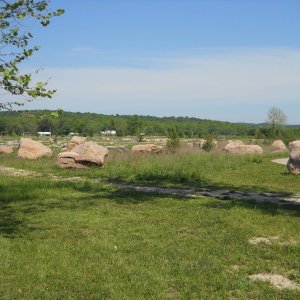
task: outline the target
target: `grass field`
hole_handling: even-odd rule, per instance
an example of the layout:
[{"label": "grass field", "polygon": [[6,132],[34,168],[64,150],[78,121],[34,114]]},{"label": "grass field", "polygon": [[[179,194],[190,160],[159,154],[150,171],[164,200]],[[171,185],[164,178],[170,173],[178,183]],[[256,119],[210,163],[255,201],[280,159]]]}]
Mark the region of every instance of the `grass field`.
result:
[{"label": "grass field", "polygon": [[191,186],[200,187],[208,186],[218,188],[222,187],[231,188],[236,188],[248,190],[276,191],[296,193],[300,193],[300,177],[289,175],[285,166],[275,164],[271,162],[271,159],[288,156],[288,153],[267,153],[262,156],[235,156],[219,153],[218,154],[201,152],[203,153],[189,153],[154,155],[137,155],[129,153],[111,153],[106,161],[104,168],[92,168],[85,170],[71,170],[59,169],[56,165],[56,154],[50,159],[47,158],[34,161],[16,159],[15,153],[8,156],[0,156],[0,165],[24,169],[34,171],[41,173],[49,173],[64,176],[82,176],[86,178],[95,178],[101,180],[134,182],[161,185]]},{"label": "grass field", "polygon": [[[3,165],[45,173],[45,177],[39,178],[0,176],[0,199],[1,203],[0,218],[0,299],[299,299],[300,291],[288,289],[279,290],[266,282],[255,282],[248,279],[251,274],[269,273],[282,275],[300,285],[300,211],[295,208],[280,208],[273,204],[259,204],[254,202],[224,201],[204,197],[191,199],[119,190],[106,184],[107,180],[166,185],[226,187],[270,191],[282,191],[300,194],[300,177],[287,175],[285,167],[271,163],[271,159],[282,155],[247,156],[241,157],[207,154],[189,154],[153,156],[134,156],[127,154],[111,155],[103,169],[77,170],[61,170],[55,167],[55,159],[44,159],[37,161],[17,160],[15,154],[0,158],[0,165]],[[81,182],[54,181],[46,177],[48,173],[64,176],[81,176],[87,179]],[[250,244],[249,240],[256,237],[269,238],[270,243]],[[89,181],[98,177],[99,182]]]}]

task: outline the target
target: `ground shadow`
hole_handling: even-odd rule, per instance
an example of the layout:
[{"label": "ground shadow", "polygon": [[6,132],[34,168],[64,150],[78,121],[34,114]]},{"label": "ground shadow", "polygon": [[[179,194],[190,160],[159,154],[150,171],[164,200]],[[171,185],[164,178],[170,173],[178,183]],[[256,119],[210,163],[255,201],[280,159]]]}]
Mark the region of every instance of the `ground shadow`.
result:
[{"label": "ground shadow", "polygon": [[[69,210],[82,209],[99,205],[99,201],[105,201],[110,200],[120,205],[131,204],[153,201],[158,196],[153,194],[117,189],[107,185],[85,182],[67,182],[69,193],[66,194],[65,189],[66,184],[59,182],[50,182],[40,178],[32,178],[29,180],[44,183],[44,184],[31,185],[28,190],[25,183],[18,183],[18,177],[12,180],[0,185],[0,235],[6,238],[16,238],[26,234],[31,231],[38,230],[38,226],[35,222],[34,227],[31,218],[50,209],[58,209]],[[56,191],[55,196],[43,191],[47,189]],[[185,200],[182,197],[172,196],[173,199]],[[160,198],[170,198],[170,195],[160,195]]]},{"label": "ground shadow", "polygon": [[[52,181],[45,178],[32,178],[27,181],[40,182],[37,184],[31,184],[29,189],[25,182],[20,182],[18,178],[14,178],[0,185],[0,235],[7,238],[15,238],[34,230],[38,230],[38,226],[32,226],[32,217],[36,214],[41,214],[50,209],[80,209],[99,205],[99,201],[113,201],[119,205],[136,204],[152,201],[159,199],[170,198],[181,201],[189,201],[190,198],[178,195],[155,193],[149,193],[129,189],[119,188],[115,185],[100,183],[93,181],[78,182],[62,181]],[[282,206],[271,203],[259,203],[255,201],[245,201],[220,199],[208,204],[207,201],[203,201],[202,205],[214,209],[230,209],[239,206],[249,209],[258,209],[267,214],[277,215],[278,214],[287,214],[293,217],[300,217],[300,212],[299,208],[292,205]],[[210,187],[216,189],[225,188],[229,190],[237,188],[227,185],[215,185],[206,180],[205,187]],[[51,191],[56,191],[52,196]],[[69,189],[66,194],[66,187]],[[201,198],[199,200],[201,204]]]}]

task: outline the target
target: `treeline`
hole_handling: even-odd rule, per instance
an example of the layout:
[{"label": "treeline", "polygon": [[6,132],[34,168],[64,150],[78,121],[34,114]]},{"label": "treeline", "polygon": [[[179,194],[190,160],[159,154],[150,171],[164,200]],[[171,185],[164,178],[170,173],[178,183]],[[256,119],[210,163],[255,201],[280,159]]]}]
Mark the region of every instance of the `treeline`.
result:
[{"label": "treeline", "polygon": [[146,135],[168,135],[171,129],[176,131],[179,137],[203,137],[208,135],[215,136],[250,136],[260,138],[273,138],[278,137],[292,139],[296,137],[300,138],[300,126],[273,128],[266,125],[248,124],[233,123],[186,117],[156,117],[150,116],[108,115],[92,113],[80,113],[66,112],[58,113],[50,111],[22,111],[20,112],[0,112],[0,132],[6,132],[10,135],[21,135],[25,133],[35,134],[39,131],[51,131],[53,135],[67,135],[72,132],[85,136],[92,136],[100,134],[101,131],[110,130],[115,130],[118,136],[135,135],[143,133]]}]

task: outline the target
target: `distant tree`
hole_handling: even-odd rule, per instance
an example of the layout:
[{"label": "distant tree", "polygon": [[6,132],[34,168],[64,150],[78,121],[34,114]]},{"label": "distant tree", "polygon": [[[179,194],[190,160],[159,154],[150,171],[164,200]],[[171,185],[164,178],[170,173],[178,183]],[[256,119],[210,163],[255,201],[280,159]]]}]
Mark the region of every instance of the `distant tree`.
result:
[{"label": "distant tree", "polygon": [[0,120],[0,132],[5,131],[6,130],[6,126],[5,122]]},{"label": "distant tree", "polygon": [[45,118],[41,119],[38,123],[38,131],[47,131],[52,132],[53,126],[53,124],[49,118]]},{"label": "distant tree", "polygon": [[273,108],[270,108],[267,114],[267,118],[266,122],[271,125],[272,129],[274,130],[282,125],[283,125],[286,123],[287,119],[287,117],[285,113],[280,109],[276,107],[271,107]]},{"label": "distant tree", "polygon": [[130,117],[128,121],[127,128],[129,135],[137,135],[142,129],[142,121],[137,115],[133,115],[135,116]]},{"label": "distant tree", "polygon": [[169,128],[168,131],[168,135],[167,148],[168,148],[172,151],[179,147],[180,143],[180,141],[176,128]]},{"label": "distant tree", "polygon": [[54,16],[59,16],[65,12],[61,9],[52,12],[49,8],[50,0],[0,0],[0,34],[1,38],[0,43],[0,93],[2,98],[0,100],[0,110],[10,110],[17,105],[20,106],[27,102],[30,102],[39,97],[51,98],[56,90],[46,90],[47,82],[33,82],[32,73],[21,73],[19,69],[19,64],[31,56],[40,48],[37,46],[28,46],[33,37],[32,33],[26,31],[29,20],[37,20],[42,26],[46,26],[50,23],[50,19]]}]

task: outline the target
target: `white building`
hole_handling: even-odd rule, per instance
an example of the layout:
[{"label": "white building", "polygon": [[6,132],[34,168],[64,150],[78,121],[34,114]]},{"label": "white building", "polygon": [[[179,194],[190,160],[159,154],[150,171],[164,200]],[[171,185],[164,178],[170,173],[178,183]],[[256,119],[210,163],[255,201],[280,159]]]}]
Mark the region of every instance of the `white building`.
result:
[{"label": "white building", "polygon": [[51,136],[51,132],[38,132],[38,136]]}]

